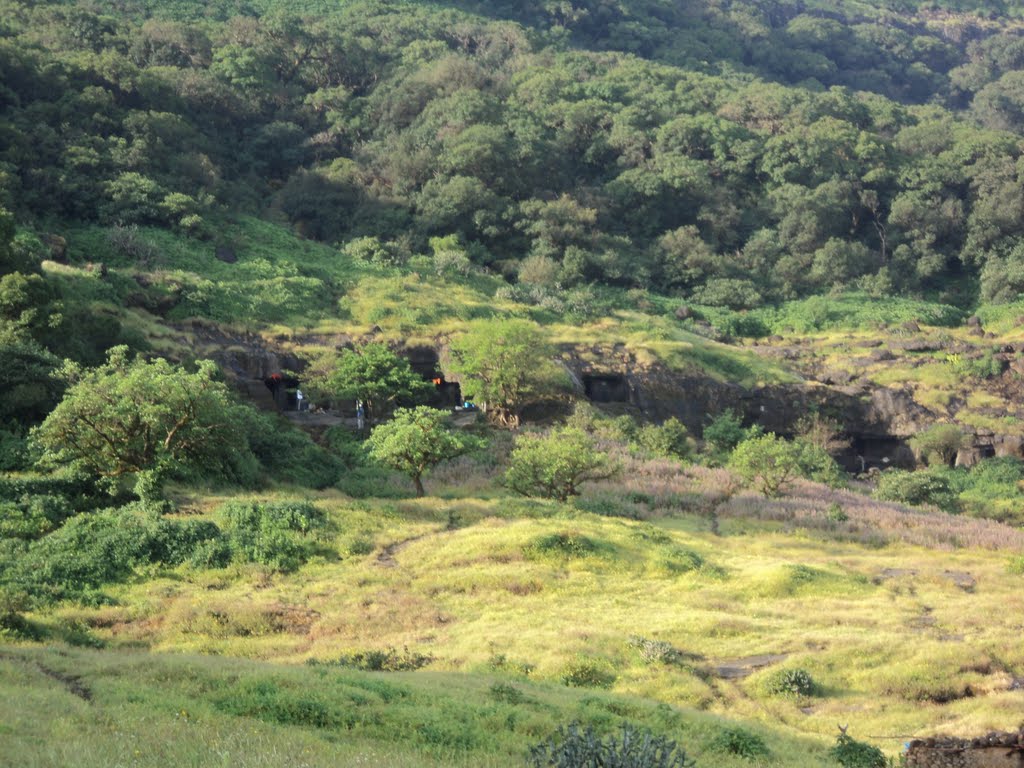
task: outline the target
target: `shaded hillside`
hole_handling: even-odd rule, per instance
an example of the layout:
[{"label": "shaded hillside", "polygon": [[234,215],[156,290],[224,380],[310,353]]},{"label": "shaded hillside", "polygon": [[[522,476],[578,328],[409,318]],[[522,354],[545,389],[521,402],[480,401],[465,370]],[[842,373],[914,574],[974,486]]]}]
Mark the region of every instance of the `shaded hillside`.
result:
[{"label": "shaded hillside", "polygon": [[304,17],[294,10],[220,6],[199,20],[192,4],[160,6],[158,20],[134,3],[103,11],[87,5],[6,3],[0,48],[6,133],[0,157],[0,201],[30,227],[54,219],[159,225],[202,239],[218,239],[219,217],[248,211],[289,224],[306,237],[360,248],[380,260],[401,263],[426,250],[462,250],[469,259],[542,296],[585,284],[611,284],[685,295],[700,303],[745,308],[845,285],[878,295],[940,291],[959,303],[976,295],[1003,302],[1021,291],[1023,194],[1016,166],[1020,156],[1019,39],[1015,26],[972,16],[895,16],[867,6],[831,13],[793,7],[601,4],[569,11],[521,5],[512,22],[501,6],[477,4],[475,14],[436,5],[360,1]]}]

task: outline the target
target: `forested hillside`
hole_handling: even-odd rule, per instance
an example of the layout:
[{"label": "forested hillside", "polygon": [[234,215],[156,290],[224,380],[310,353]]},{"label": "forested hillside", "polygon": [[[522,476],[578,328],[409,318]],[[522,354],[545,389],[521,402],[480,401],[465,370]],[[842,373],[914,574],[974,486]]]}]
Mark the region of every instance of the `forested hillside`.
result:
[{"label": "forested hillside", "polygon": [[[1006,0],[0,0],[0,766],[172,765],[565,768],[587,765],[842,768],[894,767],[910,738],[1017,728],[1024,705],[1024,646],[1020,644],[1024,527],[1024,5]],[[991,743],[1024,744],[1024,731]]]},{"label": "forested hillside", "polygon": [[594,281],[688,296],[703,304],[744,308],[846,286],[878,295],[921,293],[965,300],[1013,300],[1024,287],[1024,194],[1019,176],[1024,109],[1024,36],[1007,9],[988,3],[961,10],[926,4],[841,3],[827,7],[781,2],[402,3],[358,1],[336,4],[124,3],[3,3],[0,15],[3,129],[0,153],[0,202],[29,226],[59,219],[166,226],[200,239],[217,239],[218,221],[244,211],[289,223],[305,236],[334,244],[354,240],[376,259],[398,262],[425,250],[429,237],[455,235],[470,258],[515,282],[551,293]]}]

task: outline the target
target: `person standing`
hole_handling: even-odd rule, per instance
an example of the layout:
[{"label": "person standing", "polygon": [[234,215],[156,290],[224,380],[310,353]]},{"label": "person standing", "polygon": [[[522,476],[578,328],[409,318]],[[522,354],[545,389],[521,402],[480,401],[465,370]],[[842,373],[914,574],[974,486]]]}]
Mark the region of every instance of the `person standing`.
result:
[{"label": "person standing", "polygon": [[365,424],[365,412],[363,404],[361,400],[358,400],[356,406],[357,427],[361,432],[364,428]]}]

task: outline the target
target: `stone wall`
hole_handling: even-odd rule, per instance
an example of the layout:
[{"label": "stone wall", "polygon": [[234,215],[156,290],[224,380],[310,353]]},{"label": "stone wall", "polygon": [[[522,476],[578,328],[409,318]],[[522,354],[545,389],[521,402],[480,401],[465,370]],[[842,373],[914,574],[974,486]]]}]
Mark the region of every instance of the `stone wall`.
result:
[{"label": "stone wall", "polygon": [[916,740],[910,743],[906,756],[906,765],[911,768],[1024,768],[1024,730],[1013,733],[992,733],[984,737],[967,740],[948,738],[939,738]]}]

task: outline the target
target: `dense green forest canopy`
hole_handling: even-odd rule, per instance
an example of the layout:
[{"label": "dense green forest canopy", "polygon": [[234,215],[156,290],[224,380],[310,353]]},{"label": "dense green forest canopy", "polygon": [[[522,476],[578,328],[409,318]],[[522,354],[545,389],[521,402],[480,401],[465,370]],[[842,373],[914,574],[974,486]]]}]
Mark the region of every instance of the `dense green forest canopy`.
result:
[{"label": "dense green forest canopy", "polygon": [[167,226],[195,238],[215,239],[218,219],[240,213],[263,215],[329,244],[353,241],[396,262],[424,251],[430,238],[453,236],[472,260],[530,288],[557,290],[597,282],[679,294],[704,304],[744,308],[846,286],[875,294],[928,293],[951,299],[1012,300],[1024,290],[1024,189],[1020,180],[1024,111],[1024,30],[1008,3],[577,0],[570,2],[272,2],[3,2],[0,8],[0,203],[28,226],[63,220]]}]

